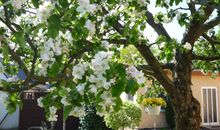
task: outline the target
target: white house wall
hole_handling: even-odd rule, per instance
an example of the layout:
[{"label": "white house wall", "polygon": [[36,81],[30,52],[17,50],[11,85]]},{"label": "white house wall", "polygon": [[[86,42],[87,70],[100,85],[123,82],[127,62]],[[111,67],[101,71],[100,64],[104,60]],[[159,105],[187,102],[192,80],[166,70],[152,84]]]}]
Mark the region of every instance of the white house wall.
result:
[{"label": "white house wall", "polygon": [[[17,128],[19,127],[19,106],[16,111],[12,114],[8,115],[7,117],[1,125],[0,123],[0,130],[2,129],[6,129]],[[5,107],[3,99],[7,97],[7,94],[5,92],[1,92],[0,90],[0,122],[1,122],[3,118],[4,118],[7,113],[6,107]],[[6,75],[0,74],[0,79],[8,80],[7,79],[5,76]]]}]

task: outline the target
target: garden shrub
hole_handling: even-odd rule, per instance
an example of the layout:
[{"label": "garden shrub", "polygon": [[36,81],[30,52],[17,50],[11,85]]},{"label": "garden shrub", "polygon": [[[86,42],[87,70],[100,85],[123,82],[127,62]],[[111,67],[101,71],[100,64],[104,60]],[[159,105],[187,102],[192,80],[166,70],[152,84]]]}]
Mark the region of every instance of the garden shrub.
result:
[{"label": "garden shrub", "polygon": [[124,130],[124,128],[134,128],[138,126],[141,120],[141,109],[137,106],[134,104],[130,102],[124,102],[120,110],[119,111],[115,111],[111,113],[106,116],[105,117],[105,121],[107,126],[115,130],[119,130],[120,129]]},{"label": "garden shrub", "polygon": [[80,117],[80,125],[79,130],[110,130],[110,129],[106,127],[103,117],[100,117],[100,116],[96,114],[96,109],[94,105],[86,105],[85,108],[85,113],[84,115]]}]

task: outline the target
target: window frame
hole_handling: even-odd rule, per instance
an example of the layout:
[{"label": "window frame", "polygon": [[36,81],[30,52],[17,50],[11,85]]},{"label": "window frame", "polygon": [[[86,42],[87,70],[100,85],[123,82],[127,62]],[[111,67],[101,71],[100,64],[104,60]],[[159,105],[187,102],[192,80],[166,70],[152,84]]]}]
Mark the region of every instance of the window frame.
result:
[{"label": "window frame", "polygon": [[[201,112],[202,116],[202,124],[207,126],[207,125],[211,126],[210,125],[216,126],[214,125],[219,125],[219,113],[218,98],[218,87],[216,86],[202,86],[201,89],[201,101],[202,99],[201,106],[202,111],[201,109],[202,114]],[[206,90],[206,93],[208,89],[212,89],[210,90],[215,89],[216,91],[216,105],[217,109],[216,107],[217,113],[217,121],[216,122],[206,123],[204,121],[204,108],[203,107],[204,103],[204,99],[203,90]],[[211,90],[211,94],[214,94],[212,92]],[[211,106],[212,108],[213,110],[213,105]],[[212,98],[210,99],[213,100]],[[214,96],[210,96],[212,97]],[[206,96],[207,98],[207,95]],[[213,111],[212,112],[213,114]]]}]

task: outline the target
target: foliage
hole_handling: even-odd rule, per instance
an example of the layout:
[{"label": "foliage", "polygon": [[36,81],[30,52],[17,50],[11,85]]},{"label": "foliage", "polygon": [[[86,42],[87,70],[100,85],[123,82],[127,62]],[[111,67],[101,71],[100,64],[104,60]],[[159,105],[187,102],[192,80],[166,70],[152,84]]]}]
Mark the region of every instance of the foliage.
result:
[{"label": "foliage", "polygon": [[86,105],[85,108],[85,113],[84,115],[80,117],[80,128],[78,129],[83,130],[108,130],[108,129],[105,124],[103,117],[100,117],[100,116],[96,114],[96,109],[94,105]]},{"label": "foliage", "polygon": [[[0,0],[0,54],[1,60],[0,69],[0,73],[6,73],[10,78],[6,80],[0,80],[0,91],[9,92],[9,97],[14,97],[8,99],[7,108],[11,111],[15,110],[14,106],[21,103],[13,98],[19,99],[20,92],[31,89],[36,85],[45,84],[49,86],[51,93],[42,100],[41,104],[47,112],[47,116],[51,121],[56,120],[55,109],[64,108],[65,117],[73,115],[79,116],[84,114],[82,106],[92,102],[96,104],[98,114],[101,115],[108,113],[108,111],[117,110],[121,104],[120,93],[125,92],[134,94],[139,88],[145,84],[145,77],[153,77],[158,80],[165,89],[168,94],[173,97],[172,100],[193,97],[191,90],[191,78],[186,78],[191,76],[193,68],[200,69],[204,72],[213,72],[213,77],[217,75],[220,69],[219,64],[220,47],[218,42],[219,38],[218,33],[207,33],[218,31],[214,27],[220,24],[219,13],[219,0],[189,0],[185,1],[181,0],[114,0],[30,0]],[[169,24],[178,23],[185,31],[182,39],[177,39],[169,34],[163,24]],[[161,11],[153,15],[148,7],[153,5]],[[24,71],[26,77],[23,79],[18,79],[17,74],[20,70]],[[146,33],[151,34],[151,26],[157,34],[155,39],[146,35]],[[167,72],[163,69],[167,69],[173,73],[174,77],[168,77]],[[187,99],[177,102],[176,108]],[[196,120],[197,126],[201,123],[199,118]],[[194,100],[185,105],[190,107]],[[190,114],[195,118],[199,117],[194,114]],[[185,116],[185,120],[192,119]]]},{"label": "foliage", "polygon": [[128,127],[130,128],[134,128],[138,126],[141,118],[141,111],[139,107],[138,107],[134,104],[129,102],[125,102],[119,111],[115,111],[111,113],[106,116],[105,117],[105,121],[107,126],[115,130],[121,129],[124,130],[124,128]]}]

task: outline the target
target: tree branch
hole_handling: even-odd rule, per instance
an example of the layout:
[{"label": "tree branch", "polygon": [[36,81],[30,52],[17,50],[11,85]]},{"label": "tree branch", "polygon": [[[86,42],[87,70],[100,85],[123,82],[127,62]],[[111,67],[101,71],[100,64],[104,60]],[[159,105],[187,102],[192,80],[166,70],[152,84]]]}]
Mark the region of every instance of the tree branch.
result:
[{"label": "tree branch", "polygon": [[212,28],[220,24],[220,16],[217,16],[217,17],[211,20],[203,25],[204,30],[207,31]]},{"label": "tree branch", "polygon": [[156,34],[164,36],[168,39],[166,40],[171,40],[171,38],[161,23],[158,23],[160,24],[155,23],[154,18],[151,12],[147,11],[146,13],[147,19],[147,23],[158,33]]},{"label": "tree branch", "polygon": [[64,66],[63,70],[61,72],[62,74],[65,73],[65,72],[68,67],[73,61],[75,59],[81,57],[82,54],[84,53],[92,50],[92,45],[88,45],[88,46],[80,50],[74,54],[72,55],[70,55],[69,60]]},{"label": "tree branch", "polygon": [[9,45],[7,45],[7,47],[11,56],[11,58],[19,64],[19,67],[20,65],[26,75],[30,74],[29,73],[29,72],[26,66],[23,62],[19,55],[15,54],[17,53],[15,52],[11,49]]},{"label": "tree branch", "polygon": [[175,89],[175,85],[173,83],[165,73],[164,70],[161,65],[155,57],[147,46],[148,45],[142,44],[135,44],[135,46],[139,51],[145,59],[154,73],[154,76],[161,84],[166,90],[169,94],[170,94],[176,91]]},{"label": "tree branch", "polygon": [[189,11],[190,9],[191,14],[194,14],[196,12],[195,3],[194,2],[190,2],[189,4],[188,2]]},{"label": "tree branch", "polygon": [[[198,19],[197,17],[192,17],[194,18],[190,21],[188,30],[186,34],[184,36],[182,40],[182,42],[183,44],[187,42],[191,43],[193,47],[195,41],[203,34],[205,30],[204,29],[203,25],[205,21],[209,18],[212,13],[214,9],[212,5],[207,5],[205,9],[204,10],[204,16],[203,14],[202,18]],[[191,15],[193,15],[192,13]]]},{"label": "tree branch", "polygon": [[103,39],[101,40],[107,41],[112,44],[123,45],[128,45],[130,43],[125,39]]},{"label": "tree branch", "polygon": [[33,82],[24,86],[20,87],[20,85],[15,85],[11,87],[3,88],[5,87],[0,87],[0,91],[12,93],[18,92],[22,92],[26,90],[28,90],[40,84],[41,84],[43,83],[36,81],[38,82]]},{"label": "tree branch", "polygon": [[193,58],[192,56],[193,60],[198,60],[207,61],[211,61],[220,60],[220,56],[200,56],[193,54]]},{"label": "tree branch", "polygon": [[218,41],[214,39],[213,39],[206,34],[201,35],[210,43],[213,44],[219,44],[220,46],[220,41]]}]

